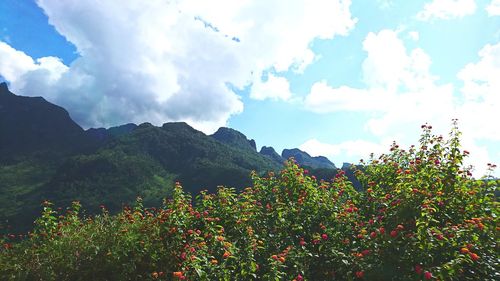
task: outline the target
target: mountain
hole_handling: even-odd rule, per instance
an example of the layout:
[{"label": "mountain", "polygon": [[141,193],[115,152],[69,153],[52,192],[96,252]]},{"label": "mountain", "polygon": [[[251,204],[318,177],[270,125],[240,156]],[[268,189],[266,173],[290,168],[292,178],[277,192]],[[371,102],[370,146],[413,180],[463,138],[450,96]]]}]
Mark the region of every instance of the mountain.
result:
[{"label": "mountain", "polygon": [[180,181],[185,189],[196,195],[203,188],[213,192],[220,184],[241,189],[251,184],[250,173],[254,170],[260,173],[279,169],[283,166],[256,152],[254,140],[248,140],[241,132],[223,127],[213,135],[208,136],[184,123],[167,123],[160,127],[145,123],[140,125],[128,124],[107,129],[103,128],[84,130],[73,121],[66,110],[39,97],[29,97],[17,96],[9,91],[6,84],[2,82],[0,90],[0,227],[10,225],[17,229],[28,229],[40,209],[40,202],[47,199],[62,207],[68,206],[74,200],[80,200],[89,213],[98,212],[100,203],[106,205],[111,212],[117,211],[125,204],[130,204],[138,194],[143,197],[146,205],[158,205],[164,197],[168,196],[175,181]]},{"label": "mountain", "polygon": [[292,149],[284,149],[281,156],[285,159],[292,157],[297,161],[297,163],[303,166],[307,166],[314,169],[321,168],[336,169],[335,165],[329,160],[325,156],[320,156],[312,157],[307,153],[296,148]]},{"label": "mountain", "polygon": [[87,130],[86,129],[86,134],[92,138],[99,141],[103,141],[112,138],[118,137],[129,133],[136,128],[137,128],[137,124],[129,123],[127,124],[109,128],[108,129],[102,128],[91,128]]},{"label": "mountain", "polygon": [[63,151],[74,148],[76,142],[83,137],[84,133],[83,129],[71,119],[67,111],[61,107],[50,103],[41,97],[27,97],[15,95],[9,91],[6,83],[0,83],[0,159],[6,160],[22,156],[37,151],[52,149]]},{"label": "mountain", "polygon": [[245,135],[238,131],[230,128],[225,127],[221,127],[211,136],[215,139],[230,146],[239,148],[244,149],[248,149],[256,152],[256,144],[253,139],[249,140]]},{"label": "mountain", "polygon": [[263,146],[260,151],[259,153],[263,155],[264,155],[272,160],[276,163],[279,164],[283,164],[286,159],[282,157],[275,151],[273,147],[271,147]]},{"label": "mountain", "polygon": [[261,173],[280,170],[286,158],[293,157],[302,165],[320,169],[327,176],[337,173],[333,164],[324,157],[312,157],[299,149],[284,150],[282,157],[271,147],[264,147],[257,153],[255,141],[234,129],[222,128],[208,136],[182,122],[166,123],[159,127],[147,123],[139,124],[127,124],[106,129],[102,128],[84,130],[72,120],[66,110],[39,97],[29,97],[17,96],[9,91],[4,82],[0,86],[0,233],[7,231],[1,229],[9,226],[16,230],[29,230],[33,220],[40,213],[40,202],[49,198],[58,207],[68,207],[73,200],[80,200],[89,214],[99,212],[99,205],[104,204],[112,214],[121,209],[123,205],[132,203],[138,195],[142,197],[146,206],[160,205],[162,199],[170,195],[175,181],[180,181],[184,189],[194,194],[206,189],[212,192],[220,185],[241,189],[251,184],[250,173],[254,171]]}]

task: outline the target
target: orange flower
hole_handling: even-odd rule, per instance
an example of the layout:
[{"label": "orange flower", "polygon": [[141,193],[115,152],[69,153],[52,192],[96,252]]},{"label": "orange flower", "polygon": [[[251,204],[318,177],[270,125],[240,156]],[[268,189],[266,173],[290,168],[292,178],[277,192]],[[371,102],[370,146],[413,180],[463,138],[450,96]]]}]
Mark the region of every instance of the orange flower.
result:
[{"label": "orange flower", "polygon": [[183,276],[183,272],[181,271],[175,271],[177,272],[173,272],[173,276],[177,278],[182,278]]},{"label": "orange flower", "polygon": [[462,254],[466,254],[469,253],[469,249],[465,247],[464,247],[460,249],[460,251]]},{"label": "orange flower", "polygon": [[222,257],[225,259],[229,257],[231,254],[230,252],[226,251],[225,251]]},{"label": "orange flower", "polygon": [[469,255],[472,260],[475,261],[479,260],[480,257],[475,253],[470,252]]}]

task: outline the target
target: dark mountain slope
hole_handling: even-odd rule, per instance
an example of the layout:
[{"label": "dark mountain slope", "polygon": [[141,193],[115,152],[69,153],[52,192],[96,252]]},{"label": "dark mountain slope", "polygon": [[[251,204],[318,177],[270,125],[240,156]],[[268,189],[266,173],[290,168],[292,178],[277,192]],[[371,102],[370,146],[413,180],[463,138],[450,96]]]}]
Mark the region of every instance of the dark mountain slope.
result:
[{"label": "dark mountain slope", "polygon": [[263,146],[260,151],[259,153],[263,155],[264,155],[272,160],[276,163],[282,165],[286,159],[282,157],[275,151],[273,147],[271,147]]},{"label": "dark mountain slope", "polygon": [[22,156],[38,151],[44,151],[54,149],[59,152],[74,148],[75,146],[83,136],[84,132],[82,128],[71,119],[67,111],[61,107],[48,102],[44,99],[40,97],[27,97],[15,95],[9,91],[5,83],[0,83],[0,161]]},{"label": "dark mountain slope", "polygon": [[170,189],[174,181],[180,181],[185,189],[195,194],[204,188],[214,192],[217,186],[222,185],[240,188],[250,185],[250,174],[252,170],[262,172],[277,170],[281,167],[269,159],[253,151],[228,146],[194,129],[185,123],[166,123],[160,128],[145,122],[133,130],[109,141],[94,153],[86,155],[77,155],[68,159],[57,170],[54,177],[40,190],[40,197],[48,198],[61,205],[69,205],[72,200],[80,200],[90,211],[97,211],[99,204],[106,204],[111,211],[118,211],[123,203],[132,202],[137,195],[143,196],[146,205],[158,205],[163,198],[169,195]]},{"label": "dark mountain slope", "polygon": [[284,149],[282,153],[282,158],[287,159],[293,157],[297,162],[299,164],[303,166],[307,166],[314,169],[319,168],[336,169],[335,165],[324,156],[320,156],[312,157],[307,153],[296,148],[292,149]]},{"label": "dark mountain slope", "polygon": [[140,125],[128,124],[107,129],[102,128],[83,130],[71,119],[67,111],[40,98],[15,96],[8,89],[4,82],[0,87],[0,230],[8,224],[18,229],[29,230],[34,217],[40,212],[40,202],[48,198],[61,207],[67,206],[74,200],[81,200],[89,214],[97,212],[101,203],[107,205],[111,212],[119,210],[123,204],[131,204],[137,195],[142,196],[146,205],[158,205],[163,197],[168,196],[175,181],[180,181],[184,188],[194,194],[203,189],[213,191],[220,185],[241,188],[251,185],[250,173],[254,170],[260,173],[282,169],[285,158],[294,157],[300,165],[321,168],[326,177],[335,172],[335,166],[324,157],[313,157],[297,149],[285,150],[282,157],[270,147],[263,147],[260,153],[256,152],[255,142],[236,130],[221,127],[215,134],[208,136],[184,123],[167,123],[160,127],[145,123]]},{"label": "dark mountain slope", "polygon": [[221,142],[229,145],[233,147],[244,149],[248,149],[256,152],[256,144],[253,139],[249,140],[245,135],[238,131],[230,128],[224,127],[220,127],[211,137]]}]

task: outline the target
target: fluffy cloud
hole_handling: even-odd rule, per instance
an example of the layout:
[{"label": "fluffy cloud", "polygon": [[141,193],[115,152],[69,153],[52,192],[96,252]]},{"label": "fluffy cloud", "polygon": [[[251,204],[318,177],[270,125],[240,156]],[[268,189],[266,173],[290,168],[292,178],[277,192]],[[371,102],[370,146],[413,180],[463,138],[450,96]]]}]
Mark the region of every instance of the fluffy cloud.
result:
[{"label": "fluffy cloud", "polygon": [[492,124],[500,119],[500,94],[500,80],[498,79],[500,76],[500,43],[493,45],[488,44],[479,51],[480,61],[466,65],[459,73],[457,77],[463,81],[463,87],[461,88],[462,96],[458,109],[460,115],[464,121],[464,129],[473,134],[476,139],[500,141],[500,132],[491,128]]},{"label": "fluffy cloud", "polygon": [[412,40],[417,41],[419,40],[419,32],[415,31],[410,31],[408,34],[408,35]]},{"label": "fluffy cloud", "polygon": [[[467,65],[459,72],[458,77],[464,83],[459,93],[453,84],[440,84],[437,77],[430,72],[431,58],[421,49],[408,50],[396,31],[383,30],[378,33],[369,33],[362,45],[367,54],[363,64],[363,78],[366,88],[353,88],[348,86],[332,87],[321,81],[314,84],[305,99],[305,107],[312,111],[320,113],[341,112],[367,112],[372,116],[366,124],[365,129],[369,131],[375,139],[397,140],[404,145],[412,144],[419,138],[414,129],[427,122],[433,125],[436,133],[445,135],[449,129],[451,118],[459,118],[459,128],[463,133],[463,147],[472,152],[468,163],[476,165],[476,174],[480,176],[484,173],[485,163],[498,161],[485,146],[479,145],[480,141],[500,141],[500,132],[491,128],[493,120],[500,120],[500,94],[500,43],[493,45],[487,45],[479,51],[479,61]],[[325,154],[336,155],[345,144],[321,144],[310,141],[303,144],[307,151],[316,154]],[[351,145],[351,155],[357,150],[360,158],[367,153],[362,146]],[[317,144],[317,150],[312,148]]]},{"label": "fluffy cloud", "polygon": [[486,7],[486,10],[489,16],[500,16],[500,0],[492,0],[490,4]]},{"label": "fluffy cloud", "polygon": [[371,90],[353,88],[346,86],[342,86],[338,88],[330,87],[325,81],[315,82],[311,88],[310,92],[305,99],[305,106],[310,110],[319,113],[324,113],[342,111],[374,111],[378,112],[383,110],[386,105],[386,101],[390,99],[390,92],[380,91],[373,93],[377,90],[369,91]]},{"label": "fluffy cloud", "polygon": [[425,4],[424,9],[417,14],[417,19],[424,21],[427,21],[433,19],[449,19],[458,18],[473,14],[476,9],[476,5],[475,0],[433,0],[432,2]]},{"label": "fluffy cloud", "polygon": [[395,123],[403,123],[411,121],[425,122],[445,112],[449,112],[450,108],[442,106],[452,102],[453,89],[451,85],[435,85],[436,77],[430,74],[429,70],[431,63],[430,57],[421,49],[417,48],[408,52],[397,32],[390,30],[383,30],[378,33],[369,33],[363,43],[363,47],[366,52],[367,56],[362,65],[363,71],[363,79],[367,88],[358,89],[347,86],[343,86],[336,88],[331,87],[323,81],[318,82],[313,85],[310,92],[305,99],[305,106],[310,110],[321,113],[344,111],[366,111],[378,113],[382,116],[371,120],[367,126],[370,131],[377,135],[385,135],[390,127]]},{"label": "fluffy cloud", "polygon": [[[376,155],[386,152],[389,147],[390,143],[384,141],[382,144],[361,140],[346,141],[338,144],[330,144],[322,142],[316,139],[310,139],[299,146],[300,149],[307,152],[312,156],[325,156],[333,161],[342,159],[344,161],[350,161],[354,164],[358,163],[358,160],[363,159],[367,160],[372,152]],[[336,163],[339,168],[342,163]]]},{"label": "fluffy cloud", "polygon": [[56,58],[43,58],[36,60],[4,43],[0,44],[0,74],[9,81],[17,93],[25,95],[42,95],[51,101],[67,108],[74,119],[85,127],[113,125],[126,122],[151,122],[157,124],[169,121],[183,120],[208,133],[225,124],[229,117],[243,111],[243,103],[233,89],[255,85],[251,97],[259,99],[272,98],[289,99],[288,81],[272,76],[265,82],[259,79],[263,73],[271,69],[278,72],[290,70],[301,72],[314,60],[314,54],[309,47],[314,39],[330,39],[337,35],[346,35],[356,22],[349,12],[350,0],[298,1],[241,1],[219,0],[215,1],[189,0],[168,1],[158,0],[143,1],[127,0],[101,1],[97,0],[79,1],[37,0],[38,5],[44,10],[54,28],[76,47],[79,57],[66,67]]},{"label": "fluffy cloud", "polygon": [[287,79],[283,77],[277,77],[271,74],[270,74],[265,82],[259,79],[252,84],[252,88],[250,93],[250,97],[257,100],[272,99],[278,100],[279,99],[284,100],[288,100],[291,96],[290,87],[289,83]]}]

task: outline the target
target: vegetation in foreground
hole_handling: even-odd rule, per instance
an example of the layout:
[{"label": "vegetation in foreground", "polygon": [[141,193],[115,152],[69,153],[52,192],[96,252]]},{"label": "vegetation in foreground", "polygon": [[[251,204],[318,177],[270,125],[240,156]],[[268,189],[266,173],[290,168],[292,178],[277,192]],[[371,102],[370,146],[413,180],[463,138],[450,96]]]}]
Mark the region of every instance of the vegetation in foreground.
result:
[{"label": "vegetation in foreground", "polygon": [[253,175],[253,186],[239,193],[230,188],[220,188],[214,195],[203,191],[193,200],[177,183],[171,198],[165,200],[162,208],[144,208],[140,198],[133,208],[126,208],[116,216],[110,216],[103,205],[101,215],[81,218],[78,201],[63,214],[55,211],[50,202],[44,202],[44,210],[33,233],[21,238],[9,236],[2,238],[0,254],[0,275],[3,280],[305,280],[500,280],[498,237],[499,232],[498,207],[494,193],[500,185],[496,180],[474,180],[462,162],[469,152],[460,150],[458,130],[454,126],[448,140],[432,135],[430,126],[424,126],[419,145],[403,150],[394,143],[389,153],[364,163],[357,176],[366,191],[357,193],[342,172],[330,181],[318,181],[291,160],[279,174],[270,173],[266,178]]}]

